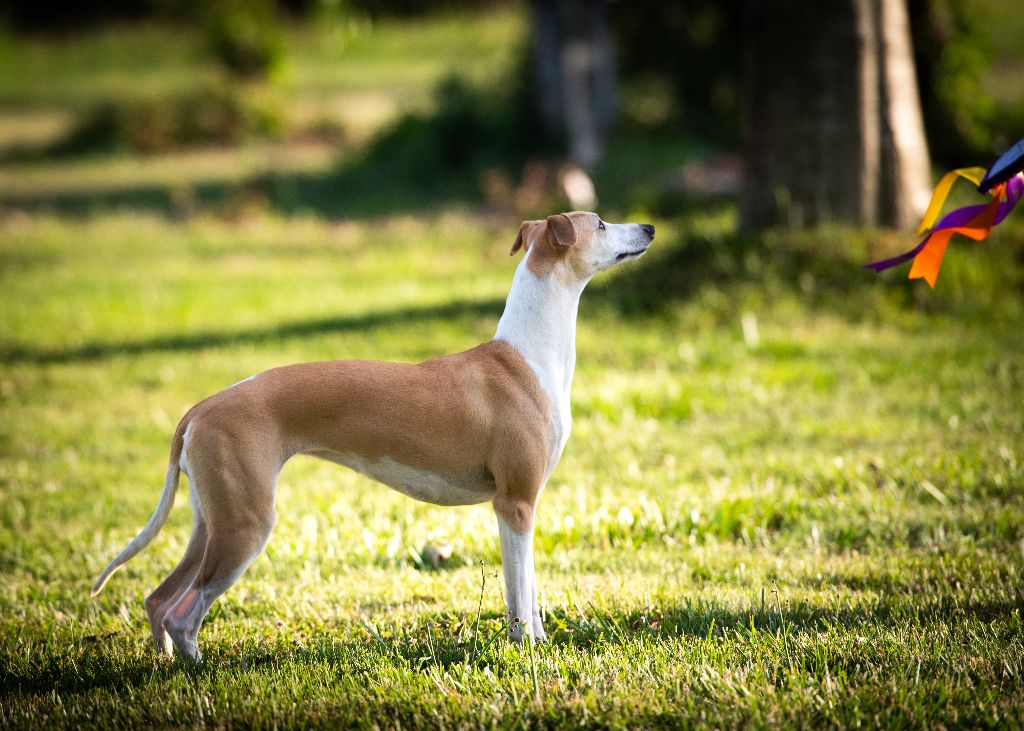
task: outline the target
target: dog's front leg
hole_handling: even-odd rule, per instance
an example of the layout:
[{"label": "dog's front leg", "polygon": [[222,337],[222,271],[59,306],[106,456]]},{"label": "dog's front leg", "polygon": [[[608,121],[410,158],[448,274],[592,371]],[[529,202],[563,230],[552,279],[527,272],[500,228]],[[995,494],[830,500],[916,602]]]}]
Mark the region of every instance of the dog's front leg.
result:
[{"label": "dog's front leg", "polygon": [[535,578],[533,548],[533,529],[534,505],[522,500],[499,496],[494,499],[494,506],[497,517],[506,592],[507,618],[510,622],[509,635],[513,641],[521,642],[526,632],[539,642],[546,639],[540,617]]}]

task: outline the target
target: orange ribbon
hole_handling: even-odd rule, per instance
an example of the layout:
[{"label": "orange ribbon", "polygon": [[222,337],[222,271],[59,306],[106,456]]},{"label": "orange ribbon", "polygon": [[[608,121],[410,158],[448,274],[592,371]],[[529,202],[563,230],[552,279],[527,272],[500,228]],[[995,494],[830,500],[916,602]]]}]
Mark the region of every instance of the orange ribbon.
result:
[{"label": "orange ribbon", "polygon": [[908,279],[924,278],[932,289],[934,287],[947,245],[954,234],[959,233],[977,241],[985,239],[990,233],[995,223],[1001,201],[1005,194],[1005,184],[1000,184],[992,190],[992,199],[983,211],[962,226],[933,230],[923,248],[915,257]]}]

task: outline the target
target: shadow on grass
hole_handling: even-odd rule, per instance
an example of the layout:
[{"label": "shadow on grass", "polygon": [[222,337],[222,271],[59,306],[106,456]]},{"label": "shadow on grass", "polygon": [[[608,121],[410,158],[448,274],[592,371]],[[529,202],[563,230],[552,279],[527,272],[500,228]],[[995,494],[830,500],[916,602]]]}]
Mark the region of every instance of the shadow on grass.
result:
[{"label": "shadow on grass", "polygon": [[[775,241],[764,235],[736,234],[724,223],[721,231],[706,233],[683,232],[676,240],[658,241],[658,247],[637,263],[593,283],[583,295],[583,308],[607,308],[624,317],[640,317],[660,312],[692,299],[711,286],[725,295],[719,298],[727,310],[736,304],[729,291],[747,283],[770,296],[799,290],[794,282],[809,276],[821,293],[800,295],[816,305],[860,315],[868,309],[859,304],[883,285],[865,287],[861,277],[849,275],[854,268],[849,251],[840,255],[824,246],[816,248],[797,238],[783,236]],[[459,300],[432,305],[287,323],[241,331],[169,334],[136,341],[94,342],[67,348],[50,348],[0,341],[0,359],[7,363],[56,364],[95,361],[117,356],[188,351],[366,330],[384,326],[401,326],[437,320],[499,316],[503,309],[504,297],[481,300]],[[889,287],[886,295],[908,302],[913,292],[904,287]],[[721,215],[725,217],[732,204],[719,202]],[[869,281],[873,274],[863,273]],[[814,234],[802,234],[804,240]]]},{"label": "shadow on grass", "polygon": [[206,332],[169,335],[134,341],[94,342],[75,347],[49,349],[13,344],[0,344],[0,360],[8,364],[27,363],[40,365],[85,362],[125,355],[140,355],[152,353],[190,351],[321,335],[367,330],[384,326],[405,326],[435,320],[449,320],[457,318],[475,318],[500,315],[504,305],[503,298],[472,301],[454,301],[425,307],[371,312],[363,314],[275,325],[270,327],[232,332]]},{"label": "shadow on grass", "polygon": [[[410,325],[435,320],[449,320],[460,317],[500,316],[504,305],[503,297],[485,300],[458,300],[430,306],[371,312],[362,314],[272,325],[268,327],[231,332],[202,332],[163,335],[141,340],[94,342],[66,348],[48,348],[0,341],[0,359],[9,364],[25,363],[38,365],[61,364],[96,361],[119,356],[142,355],[161,352],[179,352],[268,342],[312,336],[370,330],[377,327]],[[671,267],[659,261],[650,266],[641,265],[610,282],[601,283],[584,295],[587,300],[615,308],[624,314],[641,314],[664,305],[667,299],[688,296],[702,279],[701,272],[683,264],[689,256],[685,251],[670,254]]]},{"label": "shadow on grass", "polygon": [[[459,300],[430,306],[399,309],[281,324],[233,332],[207,332],[172,334],[133,341],[93,342],[66,348],[49,348],[13,343],[0,343],[0,359],[9,364],[27,363],[41,365],[96,361],[118,356],[170,352],[195,351],[211,348],[251,344],[320,335],[369,330],[377,327],[410,325],[435,320],[448,320],[460,317],[499,316],[503,310],[504,298],[485,300]],[[587,305],[611,307],[625,316],[646,314],[664,307],[672,301],[690,297],[701,286],[710,281],[726,281],[732,276],[736,261],[750,245],[749,239],[741,238],[722,240],[712,238],[704,241],[683,240],[682,244],[669,242],[664,253],[655,260],[644,260],[618,276],[593,285],[584,296]]]},{"label": "shadow on grass", "polygon": [[[118,356],[190,351],[366,330],[384,326],[402,326],[438,320],[499,316],[503,309],[504,297],[484,300],[458,300],[439,304],[280,324],[232,332],[205,332],[162,335],[140,340],[93,342],[67,348],[50,348],[0,341],[0,359],[9,364],[26,363],[40,365],[96,361]],[[690,298],[702,286],[715,282],[725,285],[742,276],[742,262],[758,245],[757,238],[726,234],[719,236],[692,236],[683,234],[678,241],[660,242],[660,248],[616,276],[599,280],[584,295],[584,307],[609,307],[625,316],[641,316],[664,308],[673,302]],[[721,202],[723,212],[729,204]]]},{"label": "shadow on grass", "polygon": [[[241,649],[228,652],[206,645],[206,660],[196,665],[177,659],[171,661],[152,655],[122,659],[111,648],[79,646],[79,650],[37,658],[38,664],[31,671],[0,669],[0,688],[28,694],[48,693],[57,688],[63,693],[136,688],[155,681],[162,684],[180,672],[199,679],[215,677],[219,673],[288,665],[339,665],[354,673],[368,671],[384,661],[413,672],[503,661],[492,652],[506,642],[499,612],[484,612],[484,624],[476,631],[472,618],[444,614],[422,621],[378,630],[367,625],[364,636],[338,641],[326,633],[305,646],[296,641],[281,641],[278,646],[244,643]],[[780,642],[786,637],[838,627],[852,631],[862,627],[895,627],[922,626],[937,620],[948,622],[952,616],[959,625],[970,618],[985,623],[1010,616],[1020,608],[1015,600],[983,601],[946,596],[919,602],[907,595],[883,599],[869,605],[831,609],[801,603],[791,608],[776,605],[771,597],[765,604],[736,612],[713,602],[686,603],[682,606],[621,612],[590,607],[584,610],[563,608],[550,612],[546,621],[551,645],[593,652],[602,647],[646,641],[657,642],[679,637],[753,639],[765,634]],[[377,648],[375,653],[366,654],[367,648]]]},{"label": "shadow on grass", "polygon": [[172,662],[155,654],[134,656],[126,658],[118,656],[108,648],[91,648],[72,657],[70,651],[59,656],[48,656],[30,673],[16,671],[6,668],[0,671],[0,688],[7,692],[18,692],[30,694],[58,690],[62,693],[81,692],[99,688],[116,689],[137,688],[154,681],[162,684],[181,671],[192,673],[201,672],[204,666],[192,666],[186,662],[178,660]]},{"label": "shadow on grass", "polygon": [[993,601],[970,600],[965,602],[951,595],[917,603],[906,597],[890,597],[862,607],[824,608],[801,602],[795,606],[779,606],[770,595],[763,605],[743,611],[729,610],[715,603],[703,602],[665,609],[637,610],[626,612],[605,611],[592,606],[582,612],[557,611],[552,613],[548,625],[558,625],[552,635],[552,642],[581,648],[592,648],[608,643],[623,643],[645,638],[654,640],[682,636],[698,638],[723,637],[729,634],[744,636],[758,633],[797,634],[822,631],[837,626],[848,630],[863,626],[904,627],[936,620],[948,620],[951,616],[972,617],[985,624],[1001,617],[1010,617],[1018,606],[1012,599]]},{"label": "shadow on grass", "polygon": [[[701,638],[748,637],[766,633],[778,636],[820,632],[832,627],[854,630],[860,627],[877,626],[906,628],[957,617],[958,624],[969,617],[984,623],[1012,616],[1019,604],[1010,597],[1003,600],[967,600],[949,594],[917,602],[910,595],[882,598],[870,604],[830,609],[801,602],[794,606],[781,606],[769,595],[763,604],[738,611],[726,608],[718,603],[702,601],[677,606],[625,611],[602,609],[590,605],[586,608],[561,608],[549,611],[545,623],[551,645],[569,647],[586,651],[612,644],[625,644],[642,640],[661,641],[677,637]],[[503,627],[497,643],[483,629],[477,645],[471,635],[455,640],[444,635],[437,627],[453,626],[459,619],[440,614],[440,618],[407,627],[395,628],[379,637],[367,637],[370,643],[376,642],[395,662],[415,670],[427,665],[446,666],[487,659],[490,648],[505,641]],[[352,651],[353,643],[332,644],[304,650],[300,654],[303,659],[342,659]],[[483,618],[490,621],[491,631],[502,617],[499,613],[485,612]],[[485,648],[473,656],[473,648]]]},{"label": "shadow on grass", "polygon": [[251,200],[261,201],[278,214],[311,213],[326,217],[365,217],[429,211],[448,204],[474,205],[483,201],[479,181],[482,171],[495,167],[518,171],[529,157],[550,153],[549,143],[536,141],[538,125],[527,111],[535,107],[525,101],[529,92],[524,82],[501,83],[489,89],[475,88],[454,76],[443,81],[435,91],[436,111],[431,114],[408,114],[382,133],[364,150],[325,173],[264,174],[241,182],[206,182],[189,186],[141,185],[119,188],[5,196],[5,205],[24,210],[54,210],[62,214],[81,215],[117,208],[154,211],[174,215],[193,208],[227,208]]},{"label": "shadow on grass", "polygon": [[[548,173],[556,168],[564,147],[560,140],[541,134],[544,127],[537,115],[531,74],[513,72],[508,78],[484,87],[472,86],[454,75],[438,84],[434,112],[408,114],[378,134],[365,149],[343,155],[334,168],[321,172],[263,173],[242,180],[191,182],[185,173],[181,183],[141,183],[19,194],[16,190],[7,192],[0,206],[28,212],[47,211],[76,216],[121,209],[157,212],[171,217],[186,216],[198,210],[230,213],[250,205],[263,206],[280,215],[313,214],[328,218],[362,218],[431,212],[450,206],[474,207],[485,203],[484,179],[500,179],[514,187],[529,163],[539,162]],[[682,164],[704,149],[683,132],[656,132],[626,125],[610,143],[606,157],[593,175],[602,198],[621,210],[641,208],[659,215],[680,215],[704,205],[704,200],[691,199],[669,181],[677,177]],[[56,159],[105,155],[119,150],[116,141],[102,138],[67,147],[75,152]],[[543,183],[522,181],[538,199],[533,203],[549,213],[555,196],[547,174]],[[39,154],[36,159],[55,159],[54,155]]]},{"label": "shadow on grass", "polygon": [[[847,229],[829,231],[737,233],[729,221],[732,203],[719,200],[716,211],[705,206],[704,213],[720,223],[704,231],[684,230],[674,239],[660,240],[642,260],[610,275],[603,275],[583,293],[583,318],[588,310],[605,308],[624,318],[637,318],[667,312],[685,302],[700,301],[704,313],[732,323],[739,308],[767,304],[782,297],[795,296],[807,310],[836,314],[855,321],[875,316],[883,299],[893,308],[913,308],[928,312],[957,312],[962,316],[984,314],[990,306],[972,287],[963,287],[938,298],[922,287],[906,287],[902,281],[885,281],[859,266],[869,258],[867,235]],[[233,332],[210,332],[169,334],[136,341],[94,342],[67,348],[48,348],[0,340],[0,359],[7,363],[55,364],[94,361],[122,355],[188,351],[366,330],[384,326],[402,326],[431,321],[500,316],[505,297],[480,300],[458,300],[438,304],[279,324]],[[1006,267],[986,269],[992,291],[1013,293],[1024,275],[1024,269],[1010,261]]]}]

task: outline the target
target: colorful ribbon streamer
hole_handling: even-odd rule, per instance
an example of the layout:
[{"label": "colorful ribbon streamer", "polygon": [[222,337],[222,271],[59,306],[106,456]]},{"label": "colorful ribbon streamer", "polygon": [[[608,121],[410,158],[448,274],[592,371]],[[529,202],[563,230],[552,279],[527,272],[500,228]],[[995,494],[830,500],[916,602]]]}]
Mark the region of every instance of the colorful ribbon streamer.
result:
[{"label": "colorful ribbon streamer", "polygon": [[988,193],[992,198],[988,204],[968,206],[954,210],[945,216],[937,225],[933,225],[957,177],[962,177],[978,185],[986,171],[980,168],[962,168],[950,172],[943,176],[936,188],[918,231],[919,234],[931,229],[923,241],[915,248],[898,256],[869,264],[864,267],[879,272],[913,259],[914,261],[909,274],[909,279],[924,278],[933,289],[949,239],[955,234],[959,233],[977,241],[985,239],[994,227],[1004,220],[1024,195],[1024,174],[1018,172],[1004,182],[994,185]]},{"label": "colorful ribbon streamer", "polygon": [[921,223],[916,233],[919,235],[925,232],[933,226],[950,191],[957,177],[963,177],[978,186],[985,174],[985,169],[978,167],[956,169],[947,173],[941,178],[934,191]]}]

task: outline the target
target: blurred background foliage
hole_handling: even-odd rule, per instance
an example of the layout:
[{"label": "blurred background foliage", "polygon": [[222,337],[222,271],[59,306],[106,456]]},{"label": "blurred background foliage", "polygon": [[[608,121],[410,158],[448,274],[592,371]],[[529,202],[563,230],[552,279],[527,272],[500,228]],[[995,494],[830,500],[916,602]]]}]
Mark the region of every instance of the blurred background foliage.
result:
[{"label": "blurred background foliage", "polygon": [[[142,0],[47,6],[17,0],[7,5],[0,45],[0,121],[0,211],[53,211],[75,215],[128,208],[187,219],[203,212],[243,221],[251,213],[318,216],[330,220],[427,213],[459,207],[513,222],[580,205],[564,185],[566,136],[544,124],[536,62],[539,4],[398,0],[222,0],[204,4]],[[781,236],[737,230],[736,199],[743,181],[744,65],[750,17],[745,0],[610,3],[608,21],[613,32],[618,120],[597,163],[588,172],[608,216],[641,216],[674,222],[666,248],[597,297],[625,312],[652,312],[708,287],[760,288],[763,293],[796,288],[804,300],[827,299],[830,307],[856,312],[878,294],[849,273],[868,260],[909,246],[912,236],[864,226]],[[1016,43],[1024,24],[1011,1],[909,0],[913,46],[933,168],[985,163],[1024,129],[1024,59]],[[885,297],[901,308],[989,307],[998,289],[1024,282],[1019,255],[1011,254],[1013,266],[972,264],[947,276],[950,299],[934,303],[918,290],[892,286]],[[999,279],[977,287],[971,277]]]},{"label": "blurred background foliage", "polygon": [[[68,151],[121,144],[142,151],[200,143],[232,143],[248,137],[281,135],[285,110],[271,111],[266,103],[254,107],[243,86],[287,73],[289,49],[283,29],[301,24],[343,28],[342,34],[370,33],[375,20],[391,17],[413,19],[431,14],[494,8],[494,0],[217,0],[205,4],[175,0],[103,0],[87,3],[10,0],[0,12],[10,47],[12,37],[64,37],[125,23],[154,22],[179,27],[204,38],[200,51],[216,62],[223,74],[240,82],[207,84],[205,78],[156,104],[98,99],[60,150]],[[745,0],[681,0],[677,2],[637,0],[610,4],[621,109],[620,130],[685,134],[717,149],[735,149],[740,144],[744,47]],[[983,161],[1014,140],[1024,123],[1019,42],[1024,35],[1024,19],[1009,0],[909,0],[915,59],[929,143],[935,164],[942,167]],[[523,96],[536,93],[525,37],[515,77],[485,91],[491,107],[479,120],[466,117],[468,89],[453,81],[437,87],[439,115],[460,126],[454,133],[470,132],[469,142],[477,142],[480,134],[508,150],[518,144],[524,153],[535,153],[536,118],[506,119],[530,109]],[[459,169],[466,162],[449,151],[441,155]]]}]

